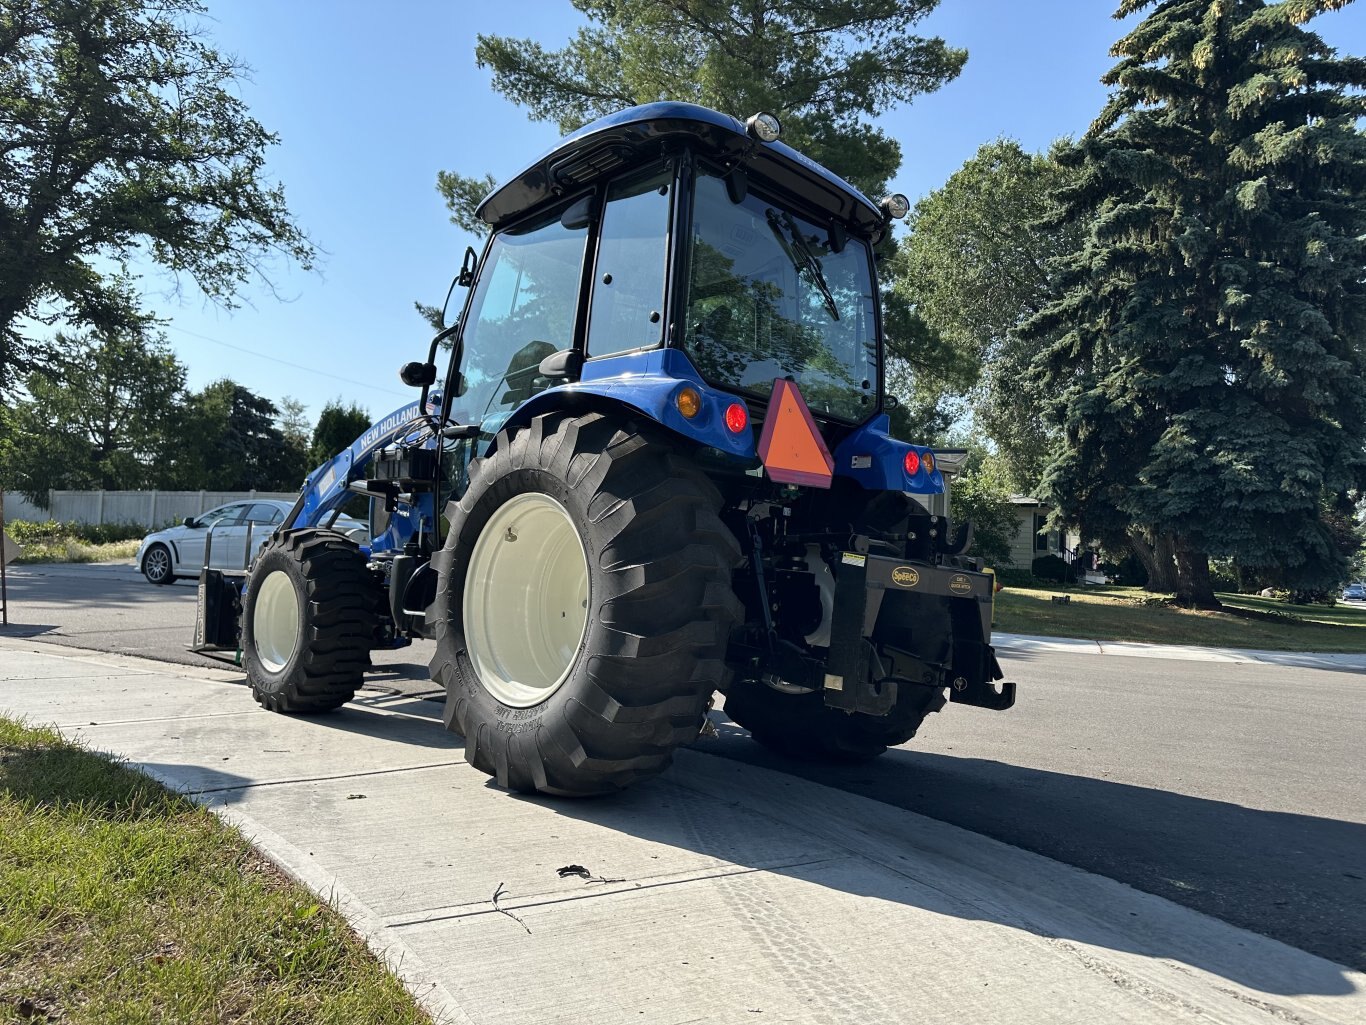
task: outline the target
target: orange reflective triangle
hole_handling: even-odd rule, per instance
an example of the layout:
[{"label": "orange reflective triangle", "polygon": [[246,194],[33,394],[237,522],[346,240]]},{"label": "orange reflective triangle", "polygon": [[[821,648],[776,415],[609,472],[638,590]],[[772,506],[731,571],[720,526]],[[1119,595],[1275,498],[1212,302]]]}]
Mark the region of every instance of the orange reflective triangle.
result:
[{"label": "orange reflective triangle", "polygon": [[830,489],[832,482],[834,461],[825,445],[812,416],[795,383],[782,378],[775,379],[757,451],[773,481]]}]

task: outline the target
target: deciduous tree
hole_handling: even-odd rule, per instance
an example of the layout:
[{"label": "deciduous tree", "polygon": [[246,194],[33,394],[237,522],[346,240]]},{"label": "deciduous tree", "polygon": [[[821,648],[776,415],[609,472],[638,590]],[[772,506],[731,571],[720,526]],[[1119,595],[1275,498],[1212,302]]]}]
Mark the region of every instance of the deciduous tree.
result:
[{"label": "deciduous tree", "polygon": [[[1037,342],[1021,340],[1016,329],[1058,294],[1052,261],[1076,247],[1082,226],[1073,220],[1046,226],[1040,222],[1052,208],[1051,193],[1069,180],[1070,173],[1049,155],[1029,154],[1014,140],[1002,139],[982,146],[947,182],[917,203],[910,219],[911,232],[899,248],[889,311],[902,304],[921,318],[941,349],[935,365],[961,369],[957,377],[940,380],[951,391],[973,391],[971,406],[975,421],[993,441],[1012,488],[1032,494],[1040,479],[1050,440],[1042,400],[1026,372]],[[917,345],[912,351],[933,351]]]},{"label": "deciduous tree", "polygon": [[177,411],[183,396],[185,370],[163,340],[129,332],[104,338],[56,336],[55,355],[44,373],[31,373],[25,381],[26,397],[14,404],[11,419],[14,447],[6,470],[11,485],[35,500],[44,500],[49,489],[136,489],[166,485],[176,443]]},{"label": "deciduous tree", "polygon": [[282,190],[264,177],[264,153],[277,139],[249,115],[236,90],[243,66],[218,52],[204,39],[198,24],[204,9],[197,0],[0,0],[0,397],[10,394],[16,382],[50,349],[40,340],[41,322],[89,325],[106,336],[139,328],[148,321],[130,275],[118,269],[134,259],[149,258],[176,275],[185,274],[211,299],[231,306],[235,292],[279,255],[310,266],[315,250],[289,215]]}]

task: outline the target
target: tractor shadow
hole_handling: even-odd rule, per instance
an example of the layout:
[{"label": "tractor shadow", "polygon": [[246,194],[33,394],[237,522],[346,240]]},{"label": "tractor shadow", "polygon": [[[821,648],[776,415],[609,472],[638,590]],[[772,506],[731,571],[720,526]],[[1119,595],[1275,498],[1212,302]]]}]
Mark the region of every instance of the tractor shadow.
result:
[{"label": "tractor shadow", "polygon": [[[694,788],[685,762],[660,778],[608,799],[580,801],[509,797],[538,803],[557,814],[697,854],[879,900],[914,905],[937,914],[991,922],[1050,939],[1078,942],[1194,967],[1265,994],[1342,996],[1359,992],[1339,961],[1359,970],[1366,966],[1366,870],[1366,825],[1271,812],[1161,791],[972,759],[894,751],[876,762],[853,767],[812,766],[769,755],[735,725],[718,721],[718,736],[699,742],[693,750],[795,776],[924,814],[1106,877],[1082,885],[1105,887],[1112,879],[1301,949],[1293,950],[1255,938],[1244,942],[1212,924],[1213,936],[1197,923],[1191,936],[1171,926],[1170,909],[1126,888],[1097,889],[1090,901],[1073,904],[1067,891],[1048,898],[1061,913],[1043,909],[1027,886],[1024,910],[990,899],[976,899],[970,880],[962,889],[921,879],[920,861],[931,878],[943,870],[942,852],[916,846],[914,821],[902,823],[905,850],[894,868],[845,849],[839,860],[855,863],[848,870],[820,871],[762,856],[758,833],[829,849],[829,832],[803,827],[792,814],[777,818],[745,805],[749,773],[730,769],[735,785],[716,793],[710,781]],[[867,807],[852,830],[879,834],[880,815]],[[1116,905],[1096,904],[1095,893],[1114,895]],[[775,784],[761,774],[751,781],[771,791]],[[830,802],[838,811],[863,804]]]},{"label": "tractor shadow", "polygon": [[[690,750],[794,777],[943,821],[1127,885],[1324,958],[1262,956],[1268,945],[1225,952],[1194,965],[1265,993],[1343,995],[1357,990],[1336,963],[1366,971],[1366,824],[1269,811],[1172,792],[988,760],[896,749],[873,761],[854,765],[812,764],[771,754],[716,710],[717,736],[700,739]],[[607,799],[580,801],[512,796],[508,799],[533,801],[561,815],[589,821],[618,832],[742,864],[751,820],[743,805],[743,780],[729,797],[739,804],[702,803],[690,794],[687,767],[676,767],[662,777]],[[460,747],[463,740],[443,728],[441,703],[412,696],[375,695],[373,706],[398,715],[366,715],[358,707],[314,720],[320,726],[433,747]],[[1101,926],[1062,938],[1114,946],[1114,929]],[[1158,945],[1133,944],[1122,949],[1158,958],[1182,958]],[[895,901],[902,887],[893,885],[863,894]],[[696,803],[681,825],[677,808]],[[779,827],[799,835],[802,829],[785,822]],[[787,871],[753,863],[759,871]],[[687,824],[706,820],[707,829]]]}]

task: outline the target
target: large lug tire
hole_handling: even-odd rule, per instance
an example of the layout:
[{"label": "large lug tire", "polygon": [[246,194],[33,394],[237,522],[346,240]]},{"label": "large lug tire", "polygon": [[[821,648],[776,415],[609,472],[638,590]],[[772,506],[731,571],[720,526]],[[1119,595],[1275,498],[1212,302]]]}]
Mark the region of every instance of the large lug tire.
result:
[{"label": "large lug tire", "polygon": [[437,645],[431,675],[446,687],[445,723],[465,738],[467,760],[511,790],[573,796],[614,792],[666,769],[676,748],[696,738],[712,694],[725,681],[724,647],[741,610],[731,586],[731,571],[740,558],[737,542],[717,516],[721,498],[708,479],[656,434],[596,413],[574,417],[560,412],[538,417],[525,428],[500,434],[491,455],[472,464],[470,487],[446,512],[451,525],[444,550],[434,560],[438,595],[429,615]]},{"label": "large lug tire", "polygon": [[165,585],[174,583],[175,579],[171,554],[166,546],[158,543],[150,546],[144,555],[141,569],[146,579],[150,582],[157,585]]},{"label": "large lug tire", "polygon": [[840,711],[826,706],[822,693],[786,695],[761,684],[746,682],[735,686],[725,697],[724,712],[736,723],[749,730],[754,739],[767,748],[788,757],[804,761],[853,762],[867,760],[913,738],[927,715],[944,707],[946,700],[943,689],[901,683],[896,706],[887,717]]},{"label": "large lug tire", "polygon": [[381,590],[355,544],[337,531],[305,529],[281,532],[263,547],[249,575],[242,620],[243,662],[254,697],[267,710],[284,713],[317,713],[339,708],[354,696],[370,663],[370,648],[374,641]]},{"label": "large lug tire", "polygon": [[[724,712],[736,723],[749,730],[754,739],[771,750],[798,760],[848,762],[868,760],[914,737],[925,718],[947,704],[945,687],[899,683],[897,704],[886,717],[827,708],[822,693],[796,694],[782,693],[756,681],[737,681],[726,694]],[[904,495],[893,492],[873,493],[848,519],[849,528],[856,533],[872,532],[873,536],[906,534],[914,507]],[[879,628],[894,634],[919,628],[913,620],[902,623],[879,621]],[[933,628],[941,631],[948,630],[947,619]]]}]

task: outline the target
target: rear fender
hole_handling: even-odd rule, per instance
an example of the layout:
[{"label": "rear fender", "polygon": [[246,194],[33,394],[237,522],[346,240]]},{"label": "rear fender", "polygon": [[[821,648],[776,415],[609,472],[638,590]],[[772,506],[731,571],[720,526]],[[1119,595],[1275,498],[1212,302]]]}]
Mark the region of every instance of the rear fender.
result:
[{"label": "rear fender", "polygon": [[[684,353],[673,349],[661,349],[591,360],[584,365],[580,381],[545,389],[515,409],[501,427],[524,426],[537,416],[559,408],[612,407],[628,409],[695,443],[709,446],[742,460],[757,459],[753,432],[747,428],[735,434],[725,427],[725,410],[742,399],[706,385]],[[693,387],[703,399],[697,416],[686,419],[678,410],[676,396],[685,387]]]}]

